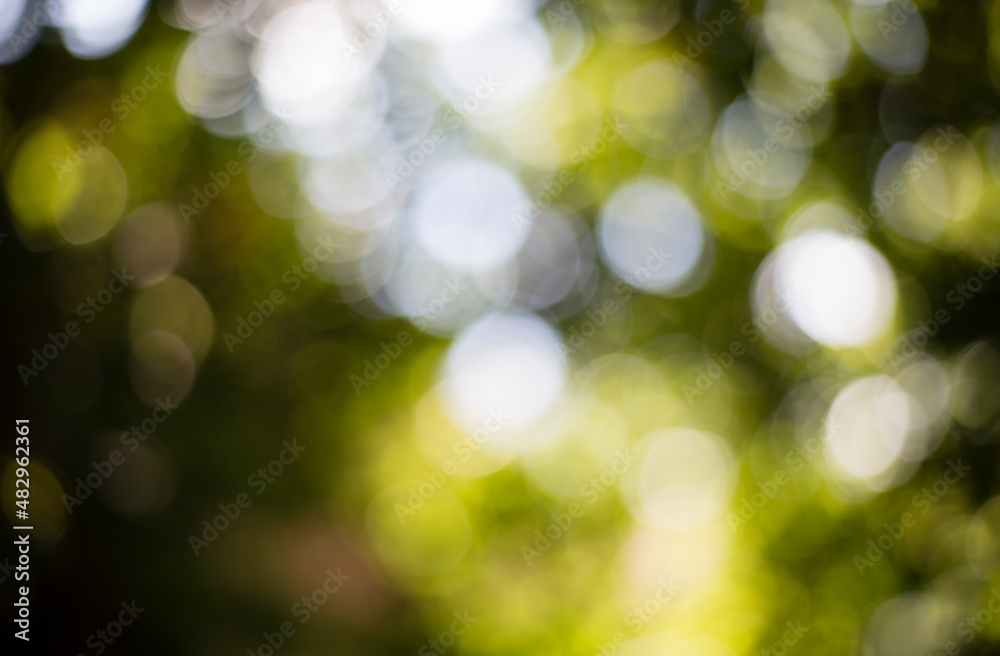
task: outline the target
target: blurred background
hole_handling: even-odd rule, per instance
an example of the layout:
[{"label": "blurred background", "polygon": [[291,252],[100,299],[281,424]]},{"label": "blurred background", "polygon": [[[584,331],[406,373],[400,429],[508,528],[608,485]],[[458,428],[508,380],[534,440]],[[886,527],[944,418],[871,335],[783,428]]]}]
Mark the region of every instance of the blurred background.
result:
[{"label": "blurred background", "polygon": [[[31,420],[32,648],[36,653],[631,655],[851,654],[906,656],[1000,653],[1000,345],[995,341],[1000,263],[1000,2],[965,0],[551,0],[0,0],[0,149],[4,213],[0,251],[7,292],[4,357],[8,421]],[[3,514],[16,526],[14,432],[0,459]],[[14,600],[13,549],[0,572],[5,607]]]}]

